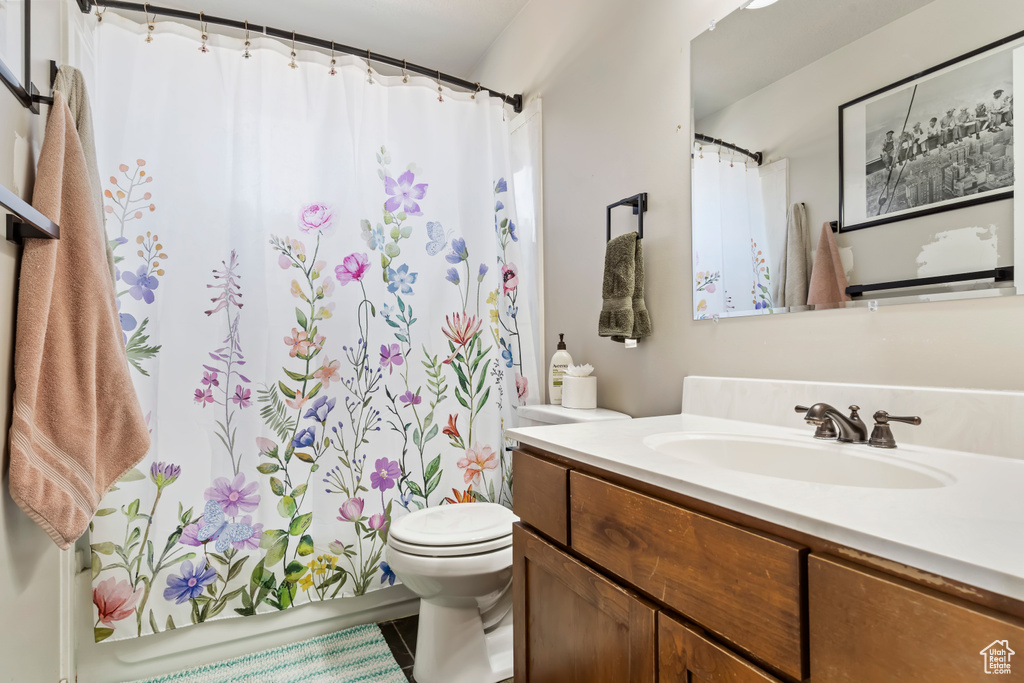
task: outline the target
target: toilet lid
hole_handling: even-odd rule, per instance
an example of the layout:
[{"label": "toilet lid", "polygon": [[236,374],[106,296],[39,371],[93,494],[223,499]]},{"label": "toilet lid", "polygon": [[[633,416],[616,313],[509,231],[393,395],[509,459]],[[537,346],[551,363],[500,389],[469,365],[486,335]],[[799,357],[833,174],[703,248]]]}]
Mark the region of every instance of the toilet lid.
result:
[{"label": "toilet lid", "polygon": [[433,547],[458,546],[482,543],[509,536],[518,517],[506,507],[491,503],[461,503],[418,510],[393,522],[389,536],[408,544]]}]

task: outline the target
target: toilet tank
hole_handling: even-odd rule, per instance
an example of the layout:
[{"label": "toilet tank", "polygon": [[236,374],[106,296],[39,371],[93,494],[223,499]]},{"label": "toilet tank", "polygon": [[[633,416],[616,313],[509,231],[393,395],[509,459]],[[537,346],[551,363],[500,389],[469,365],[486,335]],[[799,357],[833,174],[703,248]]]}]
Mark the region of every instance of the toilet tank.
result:
[{"label": "toilet tank", "polygon": [[516,408],[516,427],[527,427],[575,423],[580,423],[622,419],[633,419],[628,414],[601,408],[584,410],[569,408],[559,405],[544,404],[520,406]]}]

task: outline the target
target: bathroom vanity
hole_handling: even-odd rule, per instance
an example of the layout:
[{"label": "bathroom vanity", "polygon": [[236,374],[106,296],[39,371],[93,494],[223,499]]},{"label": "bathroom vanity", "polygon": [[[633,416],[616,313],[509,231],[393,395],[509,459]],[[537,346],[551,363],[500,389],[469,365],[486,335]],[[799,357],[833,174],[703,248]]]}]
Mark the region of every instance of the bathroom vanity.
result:
[{"label": "bathroom vanity", "polygon": [[[514,529],[515,673],[517,683],[767,682],[772,681],[870,682],[895,681],[959,682],[986,679],[986,672],[1003,666],[1000,651],[1024,648],[1024,568],[1019,541],[1024,516],[1019,502],[1024,462],[910,445],[884,453],[862,446],[815,442],[810,432],[686,414],[613,423],[514,430],[515,511],[522,521]],[[780,476],[761,475],[735,455],[767,448]],[[854,485],[837,484],[846,456],[863,478]],[[1024,663],[1011,657],[1004,680],[1024,680]],[[800,459],[804,446],[822,465],[816,469]],[[798,465],[787,470],[787,447]]]}]

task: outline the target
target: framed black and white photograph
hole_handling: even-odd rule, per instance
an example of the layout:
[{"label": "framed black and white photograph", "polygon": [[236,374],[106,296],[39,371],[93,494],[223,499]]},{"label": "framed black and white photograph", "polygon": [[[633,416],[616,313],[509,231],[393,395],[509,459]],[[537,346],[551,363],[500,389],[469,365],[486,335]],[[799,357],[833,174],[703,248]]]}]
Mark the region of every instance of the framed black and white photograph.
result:
[{"label": "framed black and white photograph", "polygon": [[28,65],[26,57],[29,9],[29,0],[0,0],[0,80],[20,99],[24,99],[28,82]]},{"label": "framed black and white photograph", "polygon": [[1024,31],[840,106],[840,231],[850,231],[1013,197],[1015,178],[1014,149],[1014,96],[1016,80],[1024,79]]}]

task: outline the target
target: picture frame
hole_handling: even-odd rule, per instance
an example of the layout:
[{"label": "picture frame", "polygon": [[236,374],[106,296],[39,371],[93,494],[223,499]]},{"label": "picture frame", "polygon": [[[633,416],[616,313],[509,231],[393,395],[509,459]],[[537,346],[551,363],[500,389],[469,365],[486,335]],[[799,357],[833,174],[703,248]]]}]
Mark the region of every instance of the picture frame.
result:
[{"label": "picture frame", "polygon": [[839,232],[848,232],[1014,197],[1015,176],[1013,145],[1014,92],[1018,83],[1024,88],[1024,30],[879,89],[839,106]]},{"label": "picture frame", "polygon": [[0,80],[25,107],[32,107],[31,68],[30,52],[31,0],[0,0]]}]

